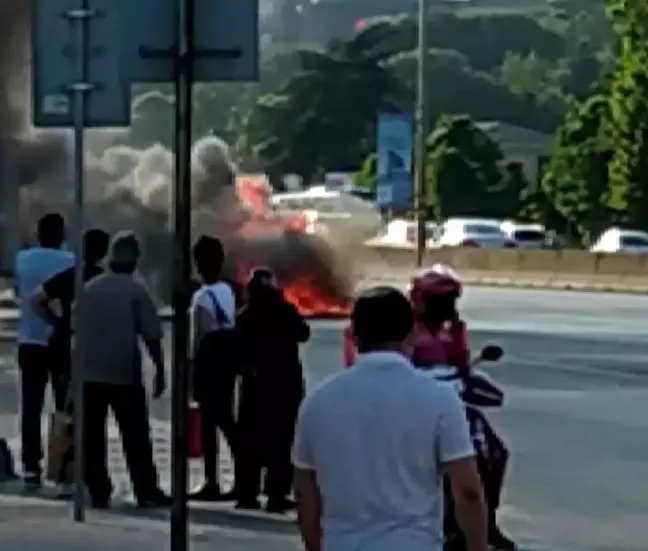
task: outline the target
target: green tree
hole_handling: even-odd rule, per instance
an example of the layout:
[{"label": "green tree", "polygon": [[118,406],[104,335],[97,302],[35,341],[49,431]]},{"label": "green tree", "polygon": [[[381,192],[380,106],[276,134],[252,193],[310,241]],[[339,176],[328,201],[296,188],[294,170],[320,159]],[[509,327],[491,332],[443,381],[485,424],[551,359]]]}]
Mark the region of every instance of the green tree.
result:
[{"label": "green tree", "polygon": [[600,93],[575,104],[567,115],[556,136],[551,157],[544,171],[542,183],[543,191],[556,209],[567,221],[573,235],[583,242],[587,242],[609,223],[609,213],[606,205],[608,189],[608,163],[612,152],[602,127],[603,122],[610,112],[610,105],[607,97]]},{"label": "green tree", "polygon": [[532,187],[524,172],[523,165],[517,162],[506,162],[503,171],[503,176],[501,185],[497,193],[496,204],[494,209],[499,211],[498,217],[517,217],[520,215],[524,205],[524,197]]},{"label": "green tree", "polygon": [[358,187],[373,191],[376,187],[377,181],[377,157],[376,153],[373,153],[366,157],[361,166],[359,171],[355,174],[354,181],[355,185]]},{"label": "green tree", "polygon": [[[429,50],[428,77],[430,84],[430,95],[428,99],[428,108],[432,124],[443,114],[467,114],[476,121],[494,120],[516,125],[542,132],[552,132],[559,123],[562,115],[561,106],[537,103],[534,98],[515,94],[497,77],[473,70],[467,57],[455,51]],[[418,61],[418,54],[415,50],[396,54],[389,59],[388,64],[393,70],[395,75],[405,84],[410,92],[410,104],[413,104]]]},{"label": "green tree", "polygon": [[500,70],[502,82],[506,85],[509,90],[520,96],[530,96],[540,103],[546,103],[555,102],[558,106],[562,101],[563,92],[561,80],[567,69],[559,62],[552,62],[541,58],[534,52],[525,56],[510,51],[505,58]]},{"label": "green tree", "polygon": [[319,169],[354,169],[371,150],[375,128],[376,114],[383,109],[398,109],[403,95],[403,86],[384,63],[393,53],[390,44],[390,37],[394,31],[390,24],[375,24],[347,41],[331,43],[327,51],[299,51],[300,69],[275,92],[263,96],[246,119],[245,138],[246,150],[253,152],[264,161],[267,168],[287,172],[295,172],[308,179]]},{"label": "green tree", "polygon": [[497,204],[502,188],[502,175],[499,164],[502,159],[502,154],[498,146],[481,130],[476,126],[469,116],[442,116],[427,143],[428,151],[428,161],[427,202],[437,219],[442,219],[452,216],[487,216],[501,213]]},{"label": "green tree", "polygon": [[614,145],[609,167],[609,186],[608,205],[619,221],[644,228],[648,227],[648,221],[645,214],[648,210],[648,10],[648,4],[634,0],[610,0],[609,7],[621,40],[621,53],[618,67],[611,80],[610,89],[611,106],[605,127],[610,143]]}]

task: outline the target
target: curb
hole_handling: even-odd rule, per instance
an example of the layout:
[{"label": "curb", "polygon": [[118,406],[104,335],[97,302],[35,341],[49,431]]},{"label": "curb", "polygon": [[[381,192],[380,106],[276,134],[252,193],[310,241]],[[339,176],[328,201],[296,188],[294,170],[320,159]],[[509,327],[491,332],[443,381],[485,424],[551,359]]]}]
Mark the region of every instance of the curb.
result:
[{"label": "curb", "polygon": [[[268,514],[262,511],[243,511],[234,509],[232,504],[189,503],[188,520],[194,527],[214,527],[241,530],[248,530],[270,534],[294,536],[298,533],[295,514],[283,515]],[[0,513],[7,508],[21,508],[25,510],[38,510],[42,516],[60,516],[62,510],[69,510],[72,502],[56,498],[53,488],[45,494],[37,495],[23,492],[9,484],[0,484]],[[166,521],[170,520],[170,509],[139,509],[134,502],[126,500],[117,500],[108,510],[96,511],[86,505],[87,512],[99,516],[102,520],[120,523],[126,520],[131,522]]]},{"label": "curb", "polygon": [[[591,293],[609,293],[635,295],[644,295],[648,294],[648,287],[627,287],[601,284],[553,281],[549,280],[545,281],[521,281],[507,278],[487,277],[480,278],[466,277],[462,279],[466,285],[484,287],[518,289],[564,291]],[[392,275],[381,272],[378,274],[365,274],[364,278],[368,280],[379,281],[398,281],[407,282],[409,278],[402,274]]]}]

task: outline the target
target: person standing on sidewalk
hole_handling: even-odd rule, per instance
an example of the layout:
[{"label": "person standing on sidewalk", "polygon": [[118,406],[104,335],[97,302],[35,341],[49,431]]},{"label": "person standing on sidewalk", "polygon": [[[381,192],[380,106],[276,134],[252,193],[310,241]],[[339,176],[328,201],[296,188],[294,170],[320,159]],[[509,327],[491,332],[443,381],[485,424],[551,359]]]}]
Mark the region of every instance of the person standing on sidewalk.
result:
[{"label": "person standing on sidewalk", "polygon": [[74,356],[81,364],[84,393],[84,436],[85,476],[93,507],[106,509],[110,504],[112,486],[107,467],[107,439],[106,428],[108,408],[112,409],[120,432],[125,456],[138,505],[142,507],[170,506],[172,500],[158,487],[158,474],[154,464],[146,392],[143,382],[142,363],[139,345],[140,337],[146,346],[155,367],[153,398],[161,397],[166,387],[163,355],[161,342],[163,334],[157,310],[147,290],[134,276],[140,255],[140,245],[133,233],[121,232],[113,238],[110,249],[108,272],[98,276],[87,283],[77,300],[73,320],[75,335]]},{"label": "person standing on sidewalk", "polygon": [[47,384],[51,383],[56,409],[64,410],[67,379],[64,372],[64,367],[51,356],[50,341],[53,330],[52,325],[36,313],[32,300],[33,294],[40,285],[54,275],[74,265],[74,254],[61,248],[65,240],[65,221],[61,215],[52,212],[40,219],[37,228],[38,246],[18,252],[15,261],[15,288],[20,310],[20,317],[18,333],[18,361],[20,372],[22,458],[24,482],[28,487],[39,487],[41,483],[41,461],[43,457],[41,427],[41,421]]},{"label": "person standing on sidewalk", "polygon": [[447,474],[450,480],[459,522],[465,536],[467,551],[484,551],[488,550],[485,500],[463,405],[454,389],[444,386],[415,368],[406,356],[414,323],[412,308],[407,298],[398,290],[388,287],[378,287],[364,292],[356,301],[352,314],[352,330],[360,354],[354,366],[334,376],[306,397],[299,414],[294,448],[295,486],[300,528],[307,551],[379,551],[399,549],[410,551],[443,551],[443,475]]},{"label": "person standing on sidewalk", "polygon": [[[52,360],[61,366],[61,371],[66,381],[69,382],[71,373],[71,340],[72,332],[71,323],[72,309],[75,293],[75,267],[71,267],[46,280],[36,291],[32,299],[35,312],[40,315],[53,326],[53,330],[49,341]],[[86,282],[104,272],[100,264],[107,254],[110,240],[110,236],[104,231],[99,229],[92,229],[85,232],[83,247],[84,260],[83,271],[83,281]],[[53,306],[58,306],[59,313],[55,312]]]},{"label": "person standing on sidewalk", "polygon": [[205,483],[190,493],[190,499],[201,501],[226,501],[235,499],[236,488],[224,493],[219,483],[218,428],[222,431],[236,464],[238,459],[237,432],[233,411],[239,352],[236,345],[235,321],[236,317],[236,299],[231,286],[220,278],[225,256],[223,245],[219,239],[202,235],[193,247],[193,256],[197,270],[202,280],[202,285],[193,295],[190,307],[192,323],[193,397],[199,403],[202,415],[202,441]]},{"label": "person standing on sidewalk", "polygon": [[[67,405],[70,406],[69,385],[72,373],[71,346],[72,329],[71,324],[72,309],[76,288],[76,267],[70,267],[44,282],[38,289],[33,297],[34,310],[53,326],[53,331],[49,341],[51,361],[60,366],[60,375],[64,381],[60,385],[65,387]],[[86,282],[104,272],[100,264],[107,254],[110,237],[105,231],[98,229],[91,229],[86,232],[83,239],[83,253],[84,257],[83,274],[83,281]],[[71,495],[73,490],[68,476],[70,467],[74,454],[71,448],[63,461],[58,481],[61,487],[59,497],[67,497]],[[58,306],[59,313],[54,311],[53,305]]]},{"label": "person standing on sidewalk", "polygon": [[243,378],[239,419],[239,478],[237,508],[258,510],[262,467],[266,468],[264,489],[268,499],[266,511],[280,514],[294,508],[294,502],[288,498],[292,488],[293,469],[291,462],[291,452],[298,409],[304,395],[303,370],[299,354],[299,345],[310,338],[310,327],[293,304],[286,300],[273,272],[265,267],[254,270],[248,284],[248,303],[238,315],[237,324],[243,361]]}]

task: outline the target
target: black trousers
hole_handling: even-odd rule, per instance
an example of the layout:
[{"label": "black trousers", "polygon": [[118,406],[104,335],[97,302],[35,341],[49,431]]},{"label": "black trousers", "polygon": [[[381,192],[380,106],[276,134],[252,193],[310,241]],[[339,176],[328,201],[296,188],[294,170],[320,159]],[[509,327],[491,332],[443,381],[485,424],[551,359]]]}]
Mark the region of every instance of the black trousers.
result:
[{"label": "black trousers", "polygon": [[238,443],[236,427],[233,410],[235,385],[237,373],[235,361],[240,353],[236,345],[236,335],[234,331],[224,330],[209,333],[204,335],[194,361],[192,383],[194,399],[199,403],[202,417],[201,432],[204,464],[204,475],[207,483],[219,484],[218,430],[222,431],[236,465]]},{"label": "black trousers", "polygon": [[109,498],[113,489],[107,466],[107,424],[108,408],[112,409],[122,438],[122,445],[135,496],[140,499],[144,499],[154,494],[158,487],[158,475],[154,464],[146,392],[142,385],[125,386],[100,383],[85,383],[84,388],[84,410],[85,482],[92,497],[98,499]]},{"label": "black trousers", "polygon": [[222,432],[233,457],[235,465],[235,484],[237,479],[236,468],[238,449],[237,429],[233,412],[235,381],[235,375],[218,378],[213,384],[213,393],[208,396],[198,394],[197,400],[200,405],[202,418],[201,431],[204,465],[204,475],[207,483],[219,484],[218,429]]},{"label": "black trousers", "polygon": [[[487,518],[489,535],[497,532],[497,513],[501,500],[501,496],[509,457],[509,453],[503,441],[499,438],[487,422],[485,432],[489,452],[487,458],[478,452],[477,459],[477,464],[485,495],[487,508]],[[454,539],[452,545],[448,546],[448,551],[460,550],[464,548],[464,540],[457,522],[452,493],[448,478],[444,477],[445,506],[444,531],[446,537],[450,536]]]},{"label": "black trousers", "polygon": [[291,493],[293,473],[291,454],[297,413],[303,394],[303,384],[300,380],[281,387],[274,382],[259,380],[251,376],[243,381],[239,419],[239,454],[237,458],[237,474],[239,499],[248,500],[256,499],[261,492],[262,478],[262,469],[266,469],[263,489],[269,500],[281,500]]},{"label": "black trousers", "polygon": [[65,408],[66,396],[69,381],[70,369],[69,355],[60,355],[58,349],[48,346],[29,344],[21,344],[18,348],[18,361],[20,372],[22,461],[25,472],[34,473],[41,473],[41,467],[40,463],[43,457],[41,426],[41,418],[43,411],[45,395],[48,383],[51,383],[56,409],[60,411]]}]

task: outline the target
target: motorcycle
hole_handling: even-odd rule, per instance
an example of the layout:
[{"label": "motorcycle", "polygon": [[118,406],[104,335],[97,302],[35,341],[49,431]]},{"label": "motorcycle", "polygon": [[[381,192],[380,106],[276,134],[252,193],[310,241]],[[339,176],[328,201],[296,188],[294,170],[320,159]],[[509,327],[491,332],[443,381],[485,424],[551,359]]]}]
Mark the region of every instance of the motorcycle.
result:
[{"label": "motorcycle", "polygon": [[[493,363],[499,361],[505,353],[499,346],[487,345],[471,363],[469,370],[462,370],[453,366],[435,366],[429,369],[431,375],[440,382],[451,385],[460,395],[466,406],[466,412],[476,453],[477,461],[488,504],[489,514],[489,531],[497,529],[495,514],[498,507],[504,473],[508,456],[508,452],[489,422],[482,408],[502,407],[504,400],[504,392],[486,373],[475,368],[482,363]],[[455,517],[452,495],[449,483],[445,479],[444,488],[446,506],[444,524],[444,551],[465,551],[464,539]]]}]

